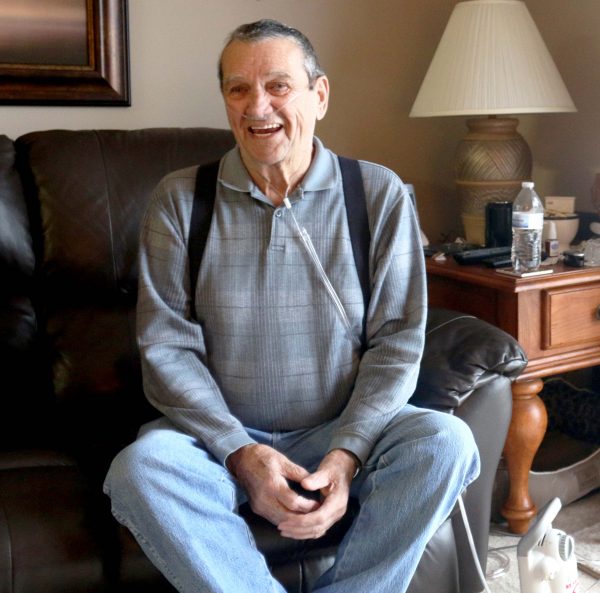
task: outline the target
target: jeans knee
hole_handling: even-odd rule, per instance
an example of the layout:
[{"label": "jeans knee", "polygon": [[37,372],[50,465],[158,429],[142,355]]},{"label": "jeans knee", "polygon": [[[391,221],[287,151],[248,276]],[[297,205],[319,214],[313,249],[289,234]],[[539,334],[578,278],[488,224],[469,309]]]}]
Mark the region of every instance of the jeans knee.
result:
[{"label": "jeans knee", "polygon": [[162,475],[168,475],[170,471],[169,453],[171,449],[169,435],[160,431],[150,431],[145,434],[119,452],[112,462],[105,480],[104,491],[112,498],[116,497],[123,502],[138,497],[145,498],[153,489],[153,485],[159,484],[164,481]]},{"label": "jeans knee", "polygon": [[140,475],[139,468],[143,464],[137,443],[133,443],[117,454],[111,464],[104,482],[104,492],[112,498],[116,496],[120,499],[128,499],[140,486],[138,483]]},{"label": "jeans knee", "polygon": [[479,472],[479,452],[472,432],[469,426],[462,420],[454,416],[447,414],[441,414],[441,418],[438,417],[440,426],[437,435],[437,450],[442,452],[441,457],[441,461],[451,470],[461,467],[465,467],[465,471],[472,474],[470,479],[474,479]]}]

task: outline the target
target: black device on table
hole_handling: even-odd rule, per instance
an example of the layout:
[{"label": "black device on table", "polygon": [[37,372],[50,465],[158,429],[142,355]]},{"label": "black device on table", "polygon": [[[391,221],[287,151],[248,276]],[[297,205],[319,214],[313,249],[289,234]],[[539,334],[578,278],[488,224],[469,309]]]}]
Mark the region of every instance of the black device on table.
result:
[{"label": "black device on table", "polygon": [[445,243],[430,244],[423,247],[424,254],[428,257],[433,256],[438,254],[451,255],[467,250],[471,250],[480,247],[474,244],[458,242],[443,242]]},{"label": "black device on table", "polygon": [[457,263],[464,265],[471,264],[480,264],[492,268],[503,268],[512,266],[511,254],[512,232],[511,222],[512,218],[512,203],[505,201],[487,203],[485,217],[485,247],[475,244],[457,242],[425,247],[425,255],[433,256],[439,253],[446,255],[452,255]]},{"label": "black device on table", "polygon": [[433,256],[438,254],[449,255],[453,256],[458,263],[464,265],[478,263],[493,268],[508,267],[512,265],[511,256],[511,246],[493,247],[483,247],[471,244],[455,243],[446,243],[442,244],[424,246],[424,252],[426,256]]}]

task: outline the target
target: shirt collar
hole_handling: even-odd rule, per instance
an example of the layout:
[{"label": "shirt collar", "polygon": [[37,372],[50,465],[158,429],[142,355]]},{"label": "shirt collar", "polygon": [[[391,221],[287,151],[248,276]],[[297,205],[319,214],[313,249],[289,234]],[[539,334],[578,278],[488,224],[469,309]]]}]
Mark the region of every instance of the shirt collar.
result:
[{"label": "shirt collar", "polygon": [[[307,172],[299,185],[300,193],[307,197],[307,193],[328,189],[336,185],[339,181],[339,173],[334,154],[326,148],[318,138],[314,136],[314,156]],[[264,198],[262,193],[249,175],[243,163],[238,145],[223,157],[218,180],[225,186],[238,192],[250,193],[253,197]]]}]

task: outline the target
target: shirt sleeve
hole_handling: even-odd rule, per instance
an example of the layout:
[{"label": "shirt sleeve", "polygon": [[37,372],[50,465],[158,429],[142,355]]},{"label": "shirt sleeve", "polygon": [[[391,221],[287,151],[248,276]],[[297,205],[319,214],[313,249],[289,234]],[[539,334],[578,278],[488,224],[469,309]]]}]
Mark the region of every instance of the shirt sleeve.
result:
[{"label": "shirt sleeve", "polygon": [[369,213],[369,222],[371,231],[370,264],[371,298],[367,314],[367,348],[362,358],[351,397],[340,417],[339,425],[331,440],[330,449],[339,448],[350,450],[364,465],[372,448],[388,424],[413,394],[416,385],[424,344],[427,302],[425,269],[418,222],[410,197],[403,183],[387,169],[373,165],[367,167],[363,164],[362,169]]},{"label": "shirt sleeve", "polygon": [[206,347],[201,325],[190,318],[191,298],[187,241],[195,181],[195,168],[166,177],[156,189],[143,220],[140,239],[137,317],[137,335],[141,358],[144,391],[149,402],[181,429],[199,440],[223,464],[229,454],[243,446],[254,442],[241,424],[229,411],[217,383],[206,365]]}]

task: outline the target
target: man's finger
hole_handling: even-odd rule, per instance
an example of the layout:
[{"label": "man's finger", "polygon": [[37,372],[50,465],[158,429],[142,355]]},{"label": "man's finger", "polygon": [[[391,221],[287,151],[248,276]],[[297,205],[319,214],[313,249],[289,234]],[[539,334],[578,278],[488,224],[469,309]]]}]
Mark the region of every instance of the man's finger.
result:
[{"label": "man's finger", "polygon": [[278,528],[282,536],[294,539],[314,539],[323,536],[334,522],[327,514],[321,514],[321,508],[312,513],[291,516],[278,524]]},{"label": "man's finger", "polygon": [[299,483],[308,476],[311,474],[306,469],[299,465],[298,465],[287,459],[282,463],[281,471],[283,475],[287,478],[295,482]]},{"label": "man's finger", "polygon": [[329,472],[319,470],[314,473],[307,476],[300,482],[303,488],[310,491],[327,490],[328,493],[331,489],[332,483]]},{"label": "man's finger", "polygon": [[304,496],[296,491],[283,479],[282,483],[276,494],[277,501],[288,510],[297,513],[309,513],[320,507],[320,501]]},{"label": "man's finger", "polygon": [[345,511],[347,502],[347,497],[341,494],[338,497],[333,494],[324,500],[318,509],[310,513],[293,515],[288,517],[277,525],[282,536],[297,539],[311,539],[320,537],[325,534],[328,529],[342,517]]},{"label": "man's finger", "polygon": [[287,509],[292,512],[305,514],[306,513],[311,513],[320,507],[321,503],[316,500],[304,497],[292,491],[291,494],[286,494],[277,500]]}]

